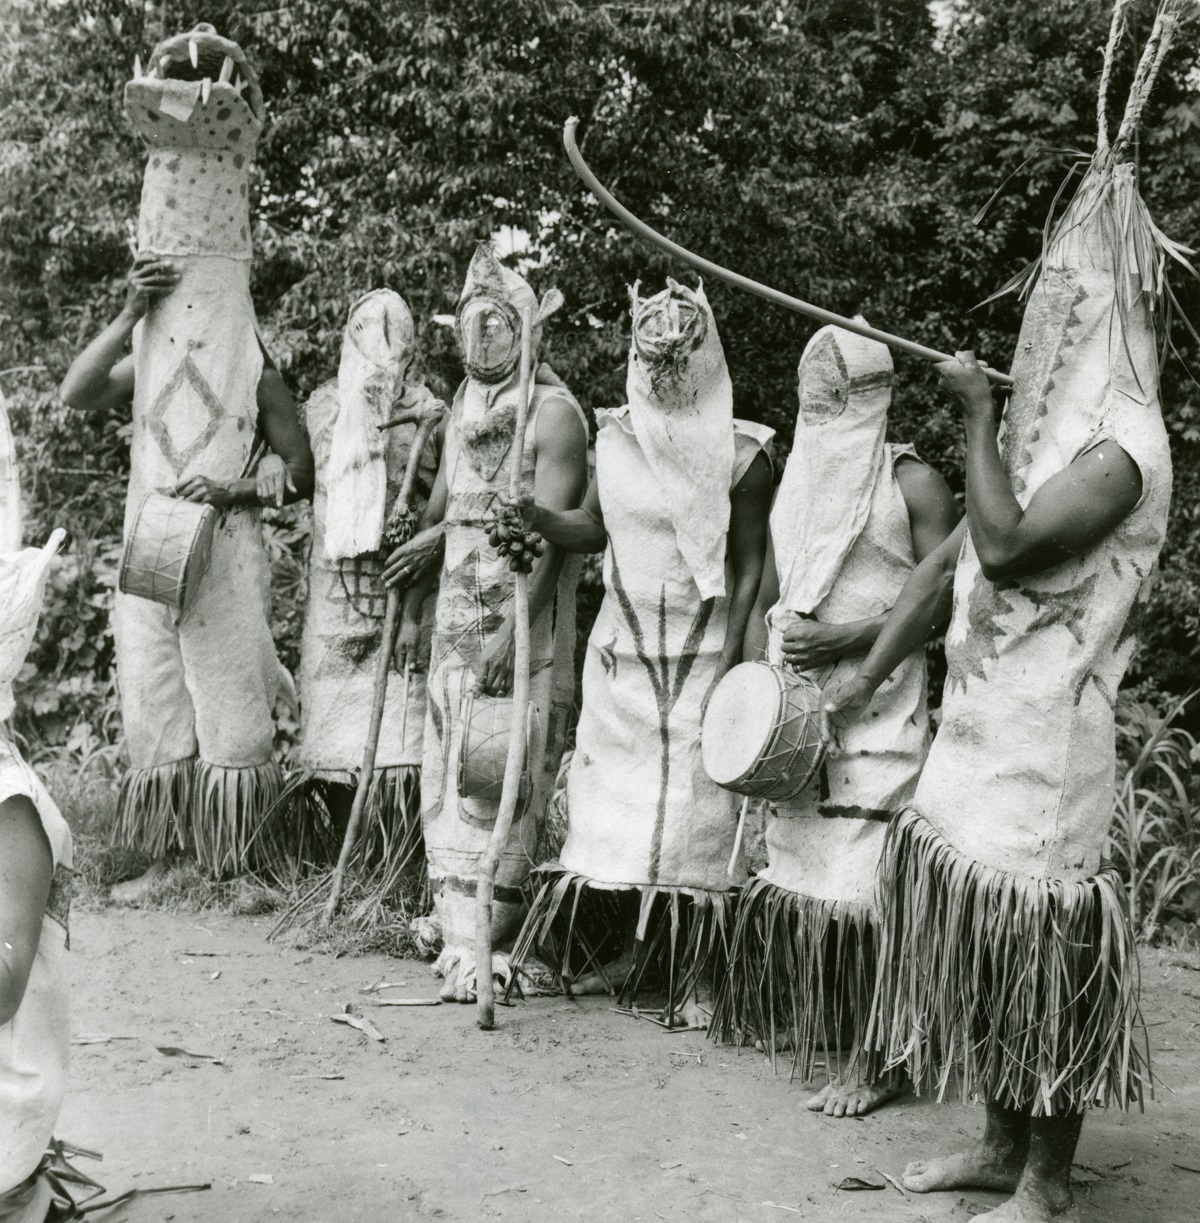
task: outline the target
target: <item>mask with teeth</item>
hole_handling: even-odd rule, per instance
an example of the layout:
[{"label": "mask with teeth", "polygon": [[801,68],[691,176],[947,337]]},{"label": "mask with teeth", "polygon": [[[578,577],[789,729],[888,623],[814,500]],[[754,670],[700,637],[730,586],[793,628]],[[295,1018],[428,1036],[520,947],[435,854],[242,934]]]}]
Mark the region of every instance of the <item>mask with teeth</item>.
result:
[{"label": "mask with teeth", "polygon": [[133,128],[149,144],[150,154],[144,181],[138,240],[139,250],[163,254],[215,254],[247,260],[250,256],[248,178],[263,120],[263,101],[256,75],[240,47],[205,24],[158,44],[144,72],[140,60],[135,60],[134,75],[125,88],[125,110]]}]

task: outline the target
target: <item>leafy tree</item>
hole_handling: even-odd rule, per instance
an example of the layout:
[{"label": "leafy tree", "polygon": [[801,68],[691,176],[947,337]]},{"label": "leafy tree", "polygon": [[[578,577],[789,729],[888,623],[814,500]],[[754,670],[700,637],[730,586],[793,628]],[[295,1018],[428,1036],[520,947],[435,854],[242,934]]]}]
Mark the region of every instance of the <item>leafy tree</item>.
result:
[{"label": "leafy tree", "polygon": [[[461,376],[450,333],[433,316],[452,312],[473,243],[505,229],[529,236],[520,256],[538,287],[559,284],[568,306],[550,327],[549,359],[590,409],[623,401],[629,283],[688,273],[619,227],[577,183],[560,149],[563,119],[578,114],[588,161],[631,209],[688,246],[760,280],[945,350],[971,345],[997,365],[1010,360],[1021,309],[1012,297],[975,307],[1039,251],[1043,224],[1075,151],[1093,148],[1096,82],[1109,11],[1106,0],[950,0],[934,16],[920,0],[796,0],[665,0],[654,5],[550,0],[298,0],[285,6],[169,0],[153,11],[139,0],[11,0],[2,19],[9,53],[0,67],[0,368],[41,367],[2,375],[22,444],[34,534],[61,520],[76,534],[78,561],[57,590],[30,676],[31,732],[60,742],[79,724],[106,740],[110,654],[105,618],[120,520],[127,422],[83,419],[57,405],[53,389],[74,352],[118,307],[144,158],[121,115],[121,90],[134,54],[159,36],[207,19],[240,41],[260,65],[270,118],[257,168],[255,299],[269,346],[301,396],[334,372],[346,309],[357,294],[385,283],[404,293],[418,319],[426,375],[445,393]],[[1163,387],[1178,469],[1173,529],[1136,679],[1150,688],[1181,689],[1200,663],[1199,394],[1173,359]],[[1164,230],[1186,242],[1199,234],[1200,107],[1194,55],[1181,37],[1148,115],[1139,155],[1145,195]],[[709,285],[743,415],[775,425],[786,448],[795,414],[795,365],[812,324],[720,285]],[[930,367],[900,356],[893,427],[961,487],[960,427],[940,399]],[[276,547],[280,565],[294,576],[302,517]],[[295,607],[282,605],[278,628],[292,650]],[[1005,186],[980,224],[972,219],[1001,183]],[[1137,9],[1134,33],[1147,30],[1151,8]]]}]

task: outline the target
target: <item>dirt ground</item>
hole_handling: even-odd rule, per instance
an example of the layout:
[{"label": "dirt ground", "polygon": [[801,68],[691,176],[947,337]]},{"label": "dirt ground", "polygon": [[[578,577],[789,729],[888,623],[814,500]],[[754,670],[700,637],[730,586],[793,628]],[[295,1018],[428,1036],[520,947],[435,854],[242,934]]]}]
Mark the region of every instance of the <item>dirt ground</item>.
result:
[{"label": "dirt ground", "polygon": [[[911,1158],[962,1143],[980,1128],[980,1110],[906,1099],[866,1119],[840,1122],[804,1112],[805,1090],[753,1052],[713,1046],[701,1033],[669,1034],[647,1022],[613,1013],[609,999],[540,998],[499,1011],[496,1032],[478,1031],[473,1006],[371,1008],[361,989],[380,980],[406,983],[382,997],[435,997],[435,982],[428,964],[373,957],[339,959],[266,943],[270,919],[106,911],[75,914],[72,935],[75,978],[73,1076],[58,1135],[104,1154],[103,1164],[79,1163],[116,1193],[131,1188],[211,1181],[208,1192],[140,1198],[97,1217],[110,1223],[288,1220],[327,1223],[388,1219],[647,1220],[779,1222],[786,1219],[964,1220],[1001,1200],[981,1192],[909,1197],[885,1182]],[[1200,957],[1151,951],[1143,957],[1144,1005],[1161,1089],[1144,1114],[1098,1113],[1085,1126],[1076,1169],[1081,1219],[1173,1223],[1200,1217]],[[383,1043],[330,1019],[348,1004],[377,1024]],[[839,1190],[848,1176],[887,1186],[879,1191]],[[220,1063],[161,1053],[160,1045],[220,1059]]]}]

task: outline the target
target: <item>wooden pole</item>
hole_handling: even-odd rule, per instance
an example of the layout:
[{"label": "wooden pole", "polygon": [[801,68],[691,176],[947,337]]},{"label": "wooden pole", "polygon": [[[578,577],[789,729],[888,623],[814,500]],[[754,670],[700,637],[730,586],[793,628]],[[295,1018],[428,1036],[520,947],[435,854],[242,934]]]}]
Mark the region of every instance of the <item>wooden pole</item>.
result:
[{"label": "wooden pole", "polygon": [[[833,325],[932,362],[951,361],[953,357],[915,342],[879,330],[868,325],[815,306],[727,269],[690,251],[659,233],[628,210],[601,184],[582,157],[575,140],[578,118],[571,117],[565,124],[563,138],[566,151],[573,168],[584,184],[599,201],[631,230],[681,260],[707,275],[824,324]],[[991,380],[1003,387],[1013,387],[1012,377],[984,365],[983,370]]]},{"label": "wooden pole", "polygon": [[[527,575],[518,568],[514,574],[515,584],[513,613],[515,646],[512,711],[509,743],[498,813],[479,870],[477,884],[476,935],[476,965],[477,1023],[482,1030],[493,1030],[495,1023],[492,923],[495,877],[514,819],[526,754],[526,726],[530,695],[530,635]],[[515,500],[520,493],[525,439],[533,371],[532,349],[533,309],[528,307],[522,311],[520,371],[516,421],[510,456],[509,497]]]},{"label": "wooden pole", "polygon": [[[393,654],[400,618],[402,592],[389,587],[379,650],[376,661],[371,714],[355,794],[323,915],[326,923],[335,916],[340,906],[348,864],[357,841],[373,776]],[[411,500],[421,454],[433,429],[441,418],[441,410],[423,415],[414,434],[397,503],[406,511],[411,508]],[[407,701],[407,671],[406,667],[405,696]]]}]

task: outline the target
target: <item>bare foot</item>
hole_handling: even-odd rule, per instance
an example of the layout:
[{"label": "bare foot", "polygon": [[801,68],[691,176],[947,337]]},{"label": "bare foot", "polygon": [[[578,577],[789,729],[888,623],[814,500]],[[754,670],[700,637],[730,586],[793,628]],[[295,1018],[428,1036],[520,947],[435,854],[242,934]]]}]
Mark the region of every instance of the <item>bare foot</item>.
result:
[{"label": "bare foot", "polygon": [[962,1188],[976,1188],[999,1191],[1015,1192],[1020,1181],[1023,1161],[1011,1154],[981,1144],[971,1150],[932,1160],[911,1162],[906,1168],[901,1178],[903,1185],[912,1192],[923,1193]]},{"label": "bare foot", "polygon": [[[434,966],[435,974],[444,977],[444,984],[440,991],[440,997],[445,1001],[464,1003],[474,1003],[477,999],[477,969],[474,948],[444,948]],[[506,988],[512,972],[509,957],[503,953],[494,953],[492,959],[492,973],[499,989]]]},{"label": "bare foot", "polygon": [[836,1118],[862,1116],[887,1103],[902,1093],[904,1086],[901,1078],[897,1076],[883,1081],[870,1083],[838,1081],[829,1084],[806,1102],[806,1109]]},{"label": "bare foot", "polygon": [[754,1042],[756,1050],[765,1053],[770,1053],[772,1049],[776,1052],[788,1051],[792,1049],[796,1039],[794,1033],[780,1031],[776,1033],[772,1041],[757,1037]]},{"label": "bare foot", "polygon": [[1023,1178],[1022,1183],[1012,1197],[995,1209],[975,1216],[976,1219],[988,1220],[992,1223],[1048,1223],[1053,1220],[1057,1223],[1062,1223],[1077,1217],[1070,1194],[1063,1194],[1060,1188],[1042,1182],[1032,1185],[1027,1183],[1028,1178]]},{"label": "bare foot", "polygon": [[712,1014],[711,1000],[699,998],[696,994],[692,994],[675,1013],[676,1022],[675,1026],[691,1029],[705,1030],[710,1026]]},{"label": "bare foot", "polygon": [[144,874],[136,878],[117,885],[112,888],[109,895],[110,902],[120,907],[138,908],[146,901],[157,883],[166,874],[167,868],[165,860],[160,859],[154,861]]}]

